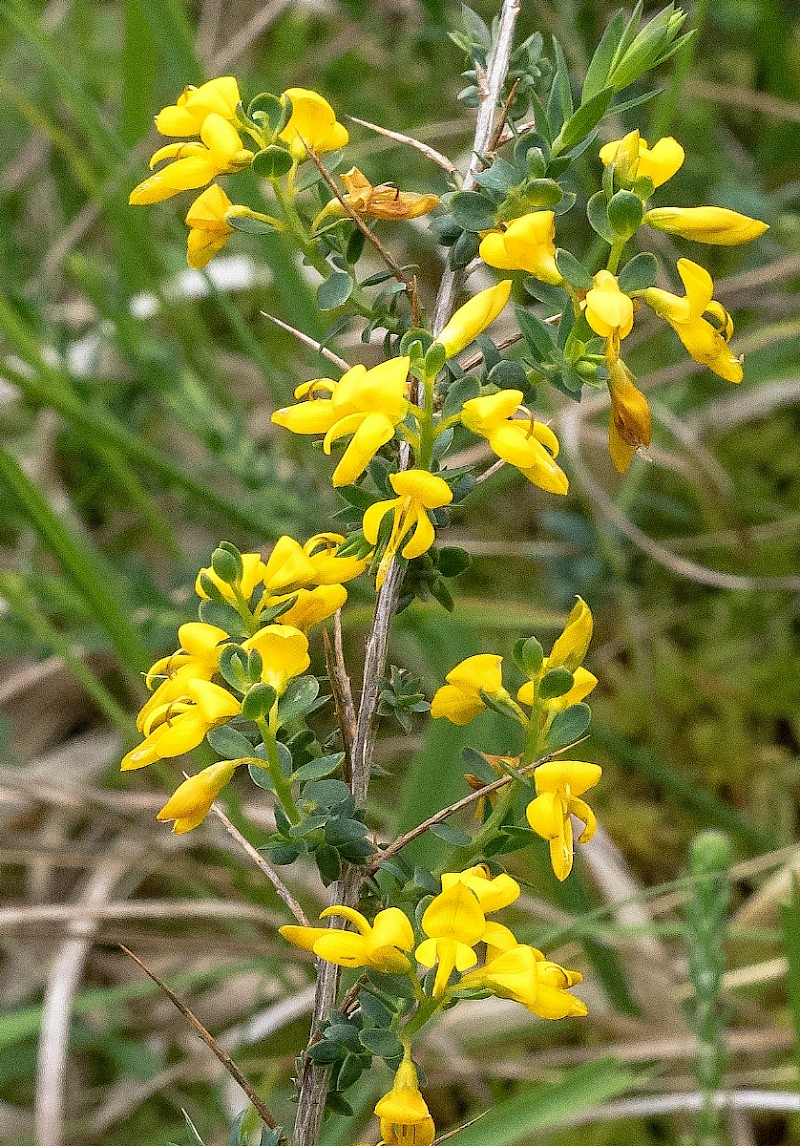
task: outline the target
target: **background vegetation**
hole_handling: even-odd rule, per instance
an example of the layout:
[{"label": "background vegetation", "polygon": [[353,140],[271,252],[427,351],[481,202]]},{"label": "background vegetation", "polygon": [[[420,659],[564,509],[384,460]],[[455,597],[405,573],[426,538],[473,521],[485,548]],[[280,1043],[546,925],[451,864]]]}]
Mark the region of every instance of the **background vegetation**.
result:
[{"label": "background vegetation", "polygon": [[[314,280],[277,238],[236,238],[205,275],[186,274],[180,203],[144,210],[126,206],[155,140],[151,116],[187,83],[235,71],[244,93],[314,85],[344,112],[415,134],[464,163],[473,114],[456,102],[463,59],[448,37],[459,11],[439,0],[257,4],[251,0],[4,0],[0,28],[0,340],[0,614],[2,741],[0,1140],[38,1145],[184,1141],[183,1106],[208,1142],[221,1142],[244,1100],[182,1018],[116,947],[126,942],[185,998],[290,1124],[290,1069],[307,1024],[311,968],[275,938],[281,903],[216,822],[178,838],[153,821],[177,767],[120,777],[117,769],[140,694],[139,671],[174,644],[175,628],[190,615],[194,574],[221,536],[248,550],[321,529],[336,505],[322,458],[268,423],[298,380],[324,372],[320,359],[270,323],[263,310],[322,338],[326,323],[314,306]],[[653,404],[656,426],[651,456],[619,479],[604,452],[606,410],[600,402],[544,410],[559,428],[572,492],[559,503],[505,470],[481,487],[454,539],[474,555],[453,614],[417,605],[399,618],[392,660],[422,676],[430,693],[452,664],[475,651],[507,651],[519,634],[555,634],[576,591],[590,600],[598,625],[589,664],[599,677],[591,751],[606,771],[595,802],[604,831],[583,853],[576,880],[557,888],[540,854],[519,854],[513,870],[526,886],[527,938],[586,971],[590,1018],[552,1028],[494,1000],[449,1015],[426,1047],[429,1100],[438,1126],[456,1125],[495,1102],[492,1143],[680,1143],[689,1129],[685,1095],[695,1093],[691,973],[704,942],[687,870],[689,841],[703,827],[724,828],[734,849],[722,1003],[729,1048],[725,1085],[757,1096],[724,1123],[735,1146],[796,1142],[800,1127],[795,1030],[800,1022],[800,915],[788,902],[797,855],[800,651],[798,647],[800,162],[800,14],[791,0],[701,0],[689,10],[699,38],[664,75],[662,95],[617,126],[681,138],[688,162],[671,184],[675,203],[719,203],[769,220],[772,230],[753,247],[710,249],[720,297],[737,319],[736,351],[747,353],[745,383],[733,388],[689,362],[667,328],[642,326],[632,363]],[[461,732],[434,723],[425,736],[386,727],[377,795],[380,830],[408,827],[464,790]],[[603,0],[527,0],[519,30],[558,34],[578,75],[614,8]],[[441,172],[418,154],[354,126],[352,156],[372,179],[443,192]],[[441,263],[425,220],[386,233],[433,298]],[[227,811],[256,844],[271,822],[252,789],[241,787]],[[604,1097],[609,1070],[629,1072],[629,1096],[572,1130],[568,1117]],[[352,590],[345,636],[358,658],[372,602],[367,587]],[[351,1143],[352,1125],[337,1117],[326,1124],[325,1146]],[[378,1092],[371,1077],[356,1093],[362,1131]],[[312,913],[321,888],[293,871],[294,890]],[[334,343],[347,359],[377,355],[345,332]],[[493,747],[490,715],[469,739]],[[690,248],[660,237],[667,262]],[[466,1146],[490,1133],[478,1125],[460,1139]],[[581,1066],[564,1089],[563,1068]]]}]

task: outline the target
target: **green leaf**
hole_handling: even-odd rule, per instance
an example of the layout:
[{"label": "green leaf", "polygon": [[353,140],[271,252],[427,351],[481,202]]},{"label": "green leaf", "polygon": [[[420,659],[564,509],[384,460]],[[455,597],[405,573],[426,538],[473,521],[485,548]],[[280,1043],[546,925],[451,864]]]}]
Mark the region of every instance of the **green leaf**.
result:
[{"label": "green leaf", "polygon": [[187,1136],[189,1140],[190,1146],[204,1146],[203,1141],[190,1117],[184,1109],[183,1113],[187,1132]]},{"label": "green leaf", "polygon": [[263,766],[252,764],[248,764],[248,771],[251,779],[256,786],[267,791],[274,792],[274,786],[265,762]]},{"label": "green leaf", "polygon": [[606,86],[609,69],[625,24],[624,14],[620,11],[616,13],[608,25],[594,53],[587,69],[582,91],[582,104],[586,103]]},{"label": "green leaf", "polygon": [[449,205],[451,214],[458,225],[468,232],[479,232],[491,229],[495,224],[496,207],[485,195],[472,191],[463,191],[455,194],[452,198]]},{"label": "green leaf", "polygon": [[321,808],[333,809],[339,806],[352,806],[353,800],[349,787],[345,782],[337,779],[323,779],[323,780],[307,782],[303,790],[303,799]]},{"label": "green leaf", "polygon": [[468,552],[458,547],[452,546],[445,546],[438,551],[437,566],[442,576],[449,578],[458,577],[471,567],[472,560]]},{"label": "green leaf", "polygon": [[515,312],[518,324],[523,335],[530,348],[535,353],[537,362],[549,359],[554,346],[554,341],[551,329],[533,314],[529,311],[519,306],[515,306]]},{"label": "green leaf", "polygon": [[228,219],[229,224],[236,231],[249,234],[260,235],[274,233],[276,229],[272,224],[265,220],[246,215],[240,215],[232,214]]},{"label": "green leaf", "polygon": [[607,111],[614,93],[612,87],[605,87],[580,106],[564,125],[558,136],[554,141],[552,151],[554,155],[569,151],[591,136]]},{"label": "green leaf", "polygon": [[614,242],[616,236],[608,218],[607,207],[607,198],[603,191],[597,191],[589,200],[587,206],[587,218],[594,231],[610,244]]},{"label": "green leaf", "polygon": [[248,691],[243,699],[241,712],[244,719],[254,721],[269,714],[275,703],[277,695],[274,688],[266,683],[254,684]]},{"label": "green leaf", "polygon": [[316,849],[314,857],[321,877],[326,886],[340,878],[342,867],[341,857],[336,849],[325,844]]},{"label": "green leaf", "polygon": [[556,715],[551,725],[547,738],[547,747],[552,750],[570,744],[584,735],[591,721],[591,711],[588,705],[580,703],[571,706]]},{"label": "green leaf", "polygon": [[631,259],[621,270],[619,274],[619,286],[621,291],[628,294],[650,288],[655,284],[658,270],[658,263],[655,255],[648,252],[642,252]]},{"label": "green leaf", "polygon": [[291,100],[282,101],[272,93],[260,93],[253,98],[248,106],[247,111],[248,116],[258,122],[266,123],[271,135],[276,136],[282,130],[291,114]]},{"label": "green leaf", "polygon": [[561,274],[575,289],[588,290],[593,286],[592,276],[586,267],[574,256],[563,248],[557,248],[555,257],[556,263]]},{"label": "green leaf", "polygon": [[545,673],[538,687],[537,694],[543,700],[551,700],[562,696],[570,690],[574,682],[574,675],[567,668],[559,667]]},{"label": "green leaf", "polygon": [[361,1031],[359,1037],[362,1044],[370,1053],[385,1059],[391,1059],[401,1055],[403,1050],[402,1045],[394,1032],[384,1029],[367,1029]]},{"label": "green leaf", "polygon": [[254,747],[250,740],[241,732],[229,725],[223,725],[209,731],[206,736],[206,740],[217,754],[224,759],[232,760],[250,757],[254,756]]},{"label": "green leaf", "polygon": [[317,304],[321,310],[326,311],[335,309],[344,304],[351,295],[354,285],[353,279],[347,272],[339,271],[332,274],[318,286],[316,297]]},{"label": "green leaf", "polygon": [[459,847],[468,845],[471,841],[471,837],[461,829],[449,823],[444,822],[431,826],[430,830],[433,834],[450,844]]},{"label": "green leaf", "polygon": [[641,199],[632,192],[624,189],[616,192],[608,202],[607,211],[608,220],[617,238],[627,240],[634,234],[641,224],[644,213],[644,209]]},{"label": "green leaf", "polygon": [[332,775],[341,765],[344,759],[344,752],[324,756],[310,761],[296,769],[292,775],[293,779],[302,782],[326,778]]},{"label": "green leaf", "polygon": [[453,383],[448,390],[442,410],[443,417],[448,418],[460,412],[465,402],[480,396],[480,380],[474,375],[466,375]]},{"label": "green leaf", "polygon": [[278,718],[282,724],[288,724],[310,712],[313,708],[320,690],[320,683],[315,677],[309,676],[295,677],[290,681],[284,694],[280,699],[278,707]]},{"label": "green leaf", "polygon": [[273,179],[278,179],[288,174],[294,165],[294,160],[288,148],[274,144],[273,143],[255,154],[251,164],[251,171],[260,178]]}]

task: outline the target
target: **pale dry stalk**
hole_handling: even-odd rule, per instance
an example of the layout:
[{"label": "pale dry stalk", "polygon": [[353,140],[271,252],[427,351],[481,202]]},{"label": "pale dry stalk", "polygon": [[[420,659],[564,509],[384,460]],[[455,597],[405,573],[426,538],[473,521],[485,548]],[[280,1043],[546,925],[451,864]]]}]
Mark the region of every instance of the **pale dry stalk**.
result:
[{"label": "pale dry stalk", "polygon": [[[380,679],[385,671],[390,627],[397,608],[403,575],[397,562],[393,562],[377,597],[372,627],[366,648],[362,689],[353,744],[351,788],[359,807],[366,803],[375,738]],[[513,38],[521,0],[504,0],[499,19],[497,37],[488,62],[483,98],[478,110],[471,163],[464,181],[464,188],[470,187],[492,138],[501,93],[508,70]],[[317,1146],[328,1083],[328,1072],[315,1067],[306,1059],[299,1082],[299,1099],[293,1139],[295,1146]],[[317,1039],[320,1027],[335,1003],[339,982],[339,968],[320,959],[317,963],[317,987],[310,1034],[310,1044]],[[441,330],[452,313],[461,277],[448,269],[443,274],[437,298],[433,323],[435,332]],[[357,868],[347,867],[341,880],[331,885],[330,905],[357,905],[363,876]],[[408,451],[404,451],[400,461],[404,469],[409,465]]]}]

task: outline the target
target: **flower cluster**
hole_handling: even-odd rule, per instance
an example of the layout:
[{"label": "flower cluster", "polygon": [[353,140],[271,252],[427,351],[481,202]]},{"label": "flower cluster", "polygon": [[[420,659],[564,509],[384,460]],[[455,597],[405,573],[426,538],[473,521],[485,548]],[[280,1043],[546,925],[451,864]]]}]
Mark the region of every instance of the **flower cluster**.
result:
[{"label": "flower cluster", "polygon": [[[527,681],[518,688],[515,700],[502,683],[502,657],[495,654],[477,654],[461,662],[447,674],[446,683],[438,689],[431,703],[431,717],[445,718],[458,725],[466,725],[489,706],[518,722],[525,731],[526,745],[522,766],[532,765],[540,752],[546,749],[557,717],[577,708],[596,687],[598,679],[582,665],[594,630],[591,612],[587,604],[579,597],[563,629],[546,658],[538,641],[533,637],[519,643],[516,653],[517,664],[528,676]],[[552,866],[559,881],[567,877],[572,868],[574,851],[571,815],[576,815],[585,825],[578,842],[587,842],[595,832],[596,822],[590,808],[578,798],[599,781],[602,769],[595,764],[557,759],[535,765],[534,779],[537,795],[528,805],[525,813],[532,830],[549,841]]]},{"label": "flower cluster", "polygon": [[[582,980],[580,974],[547,959],[539,949],[519,942],[510,928],[487,917],[514,903],[521,893],[518,883],[505,872],[493,877],[486,866],[480,864],[463,871],[441,875],[441,892],[433,898],[422,913],[419,926],[424,938],[419,939],[411,919],[397,907],[380,910],[371,924],[361,912],[344,906],[325,909],[321,918],[337,916],[352,924],[356,930],[288,925],[280,928],[283,938],[328,962],[350,968],[365,968],[391,975],[412,976],[419,1005],[430,1018],[454,998],[468,998],[488,994],[515,1001],[540,1018],[552,1020],[586,1015],[586,1005],[569,990]],[[385,1143],[432,1143],[434,1135],[433,1123],[421,1093],[409,1049],[414,1018],[398,1034],[406,1050],[392,1089],[375,1107]],[[424,968],[422,984],[418,981],[415,963]],[[479,946],[485,954],[479,967]]]},{"label": "flower cluster", "polygon": [[[122,770],[141,769],[157,760],[181,755],[198,746],[210,731],[237,718],[254,719],[274,748],[279,723],[278,704],[290,682],[304,673],[310,665],[308,630],[340,609],[348,596],[344,584],[366,569],[367,559],[338,555],[343,536],[327,533],[313,536],[304,546],[289,536],[279,538],[266,562],[259,553],[240,554],[231,545],[218,548],[211,566],[200,571],[195,588],[202,603],[219,605],[229,620],[226,628],[201,620],[179,626],[179,649],[153,664],[145,680],[152,693],[137,717],[137,727],[145,739],[123,757]],[[184,832],[196,827],[209,811],[211,804],[241,763],[270,767],[253,752],[238,759],[218,762],[184,781],[158,815],[159,820],[175,820],[173,831]]]}]

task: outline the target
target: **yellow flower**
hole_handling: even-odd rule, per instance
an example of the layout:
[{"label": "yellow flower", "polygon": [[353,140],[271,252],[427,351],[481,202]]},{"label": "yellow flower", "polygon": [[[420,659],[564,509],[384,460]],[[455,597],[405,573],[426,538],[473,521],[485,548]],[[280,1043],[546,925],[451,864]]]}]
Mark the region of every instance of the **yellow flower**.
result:
[{"label": "yellow flower", "polygon": [[181,696],[151,711],[142,728],[146,738],[143,743],[126,754],[121,763],[121,771],[145,767],[158,759],[178,756],[198,746],[208,731],[238,715],[242,704],[225,689],[209,681],[193,679],[187,682]]},{"label": "yellow flower", "polygon": [[233,76],[215,78],[197,87],[189,85],[177,99],[176,104],[165,107],[155,118],[156,129],[164,136],[191,136],[199,133],[207,116],[214,113],[233,123],[236,119],[237,107],[241,99],[237,81]]},{"label": "yellow flower", "polygon": [[299,88],[289,88],[284,93],[292,102],[292,114],[279,138],[288,145],[293,156],[300,161],[306,158],[308,148],[319,154],[345,146],[349,139],[349,133],[343,125],[337,122],[334,110],[322,96],[311,90]]},{"label": "yellow flower", "polygon": [[650,177],[655,188],[660,186],[674,176],[681,167],[685,158],[685,152],[681,145],[672,137],[661,138],[650,150],[646,140],[642,139],[637,130],[620,140],[616,140],[603,146],[600,151],[600,158],[605,166],[619,161],[622,156],[631,159],[626,163],[625,182],[631,183],[638,177]]},{"label": "yellow flower", "polygon": [[500,998],[510,999],[521,1004],[538,1017],[552,1019],[585,1015],[588,1011],[583,1001],[568,993],[568,989],[583,978],[580,973],[568,970],[544,958],[542,952],[528,945],[515,945],[487,961],[486,966],[463,977],[459,987],[487,989]]},{"label": "yellow flower", "polygon": [[622,360],[608,362],[608,386],[611,399],[611,408],[609,424],[609,451],[617,472],[624,473],[628,469],[635,451],[641,446],[648,447],[651,439],[651,417],[649,405],[646,398],[633,382],[632,376]]},{"label": "yellow flower", "polygon": [[589,325],[594,332],[606,339],[606,353],[609,360],[618,359],[620,341],[629,335],[633,325],[634,311],[632,299],[620,290],[617,278],[607,270],[600,270],[593,278],[594,285],[587,293],[583,304],[585,316]]},{"label": "yellow flower", "polygon": [[[374,187],[358,168],[354,167],[340,176],[346,190],[342,197],[347,206],[363,218],[389,220],[415,219],[432,211],[441,202],[437,195],[402,191],[389,182]],[[327,217],[348,217],[344,205],[335,197],[323,208],[314,221],[314,229]]]},{"label": "yellow flower", "polygon": [[419,1088],[417,1071],[412,1061],[407,1057],[401,1064],[396,1073],[392,1090],[375,1105],[375,1113],[380,1120],[380,1130],[385,1146],[431,1146],[435,1137],[435,1126]]},{"label": "yellow flower", "polygon": [[208,813],[215,799],[232,777],[237,766],[236,761],[222,761],[213,764],[185,780],[158,813],[156,818],[160,821],[174,820],[172,831],[177,834],[183,834],[198,826]]},{"label": "yellow flower", "polygon": [[[265,567],[261,554],[257,553],[246,553],[241,555],[242,559],[243,573],[239,588],[245,600],[249,600],[254,590],[264,579]],[[201,583],[207,577],[215,587],[230,603],[235,604],[237,599],[233,587],[219,577],[211,566],[200,569],[195,582],[195,593],[204,600],[209,598]]]},{"label": "yellow flower", "polygon": [[[404,356],[391,359],[369,370],[361,364],[351,368],[337,382],[327,379],[318,379],[304,383],[295,390],[295,398],[312,395],[309,401],[275,411],[271,420],[275,423],[297,434],[324,434],[324,451],[329,454],[333,443],[343,436],[353,436],[333,474],[332,480],[335,487],[352,483],[363,473],[375,453],[394,436],[396,426],[403,420],[408,410],[407,389],[409,358]],[[328,392],[329,398],[316,397],[317,392]]]},{"label": "yellow flower", "polygon": [[504,308],[508,300],[512,285],[511,280],[504,280],[492,287],[482,291],[475,295],[457,311],[436,338],[436,342],[444,347],[448,359],[457,354],[468,345],[485,329],[491,324]]},{"label": "yellow flower", "polygon": [[224,191],[218,184],[214,183],[209,187],[194,201],[186,215],[185,220],[190,229],[187,245],[187,262],[193,269],[202,269],[220,251],[234,233],[234,229],[226,220],[226,212],[233,205]]},{"label": "yellow flower", "polygon": [[492,914],[516,901],[520,894],[519,884],[505,872],[493,878],[485,864],[479,864],[459,873],[443,873],[441,879],[443,893],[458,884],[466,886],[476,897],[484,915]]},{"label": "yellow flower", "polygon": [[581,701],[592,692],[598,682],[596,676],[581,666],[593,634],[593,620],[590,608],[582,598],[578,597],[569,615],[563,631],[556,640],[548,657],[543,658],[541,666],[534,679],[528,681],[518,690],[517,699],[528,706],[533,706],[538,681],[549,671],[559,668],[568,669],[573,675],[573,684],[565,695],[540,702],[548,711],[554,713]]},{"label": "yellow flower", "polygon": [[553,211],[539,211],[526,214],[510,222],[504,231],[490,231],[484,236],[479,249],[480,257],[489,265],[498,269],[523,270],[542,281],[555,285],[563,281],[555,261],[555,217]]},{"label": "yellow flower", "polygon": [[264,627],[251,637],[242,642],[242,647],[248,650],[256,649],[262,657],[263,667],[261,674],[262,682],[271,685],[279,696],[284,693],[290,679],[303,673],[309,667],[308,639],[299,629],[287,624],[272,624]]},{"label": "yellow flower", "polygon": [[494,452],[501,458],[517,468],[533,484],[549,492],[563,494],[568,490],[568,479],[554,460],[559,451],[559,443],[551,429],[529,417],[515,418],[514,414],[521,410],[522,391],[510,389],[499,391],[495,394],[471,399],[464,403],[461,414],[462,424],[472,432],[487,439]]},{"label": "yellow flower", "polygon": [[578,797],[597,784],[602,774],[599,766],[593,763],[559,760],[545,762],[533,773],[538,795],[527,807],[526,815],[531,828],[550,843],[550,854],[554,873],[559,880],[565,880],[572,868],[574,851],[571,815],[577,816],[585,825],[578,842],[584,843],[591,839],[596,829],[596,819],[588,805]]},{"label": "yellow flower", "polygon": [[428,937],[417,948],[415,954],[417,959],[423,966],[432,967],[438,962],[432,997],[439,998],[444,992],[453,969],[462,972],[475,965],[477,956],[473,948],[481,940],[486,928],[485,916],[475,894],[463,883],[457,882],[434,898],[422,916],[422,929]]},{"label": "yellow flower", "polygon": [[272,607],[285,600],[295,598],[294,604],[285,612],[279,615],[280,625],[292,626],[306,633],[315,625],[329,618],[338,610],[342,608],[347,599],[347,591],[342,585],[320,585],[312,589],[300,588],[291,593],[268,598],[268,606]]},{"label": "yellow flower", "polygon": [[132,205],[149,204],[166,200],[182,191],[202,187],[220,175],[240,171],[250,166],[254,153],[243,148],[241,138],[232,124],[217,113],[212,113],[204,118],[200,132],[201,142],[179,142],[166,145],[155,153],[150,162],[151,168],[162,160],[169,159],[173,161],[134,188],[128,200]]},{"label": "yellow flower", "polygon": [[370,557],[356,557],[355,555],[339,556],[338,552],[346,537],[340,534],[328,532],[313,535],[302,548],[309,557],[314,568],[313,583],[317,585],[338,585],[353,579],[365,570],[369,564]]},{"label": "yellow flower", "polygon": [[137,727],[141,732],[152,711],[164,704],[181,696],[188,681],[194,679],[211,680],[218,668],[220,654],[224,643],[230,640],[229,635],[221,628],[201,622],[190,622],[178,627],[178,637],[180,644],[179,650],[159,660],[151,667],[146,677],[147,688],[152,689],[159,677],[164,677],[141,710],[137,719]]},{"label": "yellow flower", "polygon": [[389,908],[379,912],[371,926],[363,914],[351,907],[327,907],[319,917],[325,918],[335,915],[344,918],[357,928],[357,932],[325,927],[282,926],[278,931],[287,940],[329,962],[346,967],[370,967],[389,974],[405,974],[411,970],[410,960],[402,952],[409,952],[414,944],[413,930],[407,916],[397,908]]},{"label": "yellow flower", "polygon": [[[729,314],[713,297],[713,280],[706,270],[688,259],[680,259],[676,265],[687,294],[681,297],[657,288],[650,288],[642,292],[643,299],[656,313],[673,327],[690,355],[726,380],[736,383],[742,381],[743,371],[739,359],[731,352],[728,343],[733,333],[733,324]],[[713,323],[704,318],[706,314],[711,316]]]},{"label": "yellow flower", "polygon": [[293,538],[283,534],[276,542],[263,568],[262,579],[268,593],[283,592],[302,585],[315,583],[314,577],[315,572],[313,563],[303,547]]},{"label": "yellow flower", "polygon": [[692,208],[664,207],[654,208],[645,214],[643,222],[665,233],[714,245],[734,245],[751,241],[762,235],[768,228],[768,224],[728,209],[710,206]]},{"label": "yellow flower", "polygon": [[381,522],[388,513],[393,513],[393,526],[378,569],[376,585],[380,589],[390,564],[407,535],[412,533],[401,549],[402,556],[409,560],[419,557],[434,545],[436,531],[426,512],[450,504],[453,495],[451,489],[443,479],[425,471],[412,469],[389,475],[389,480],[398,498],[380,501],[367,508],[363,520],[363,532],[369,544],[376,545]]},{"label": "yellow flower", "polygon": [[485,709],[482,693],[495,698],[501,698],[509,696],[502,684],[501,669],[502,657],[494,654],[479,654],[467,658],[451,670],[445,678],[448,683],[440,687],[433,697],[430,713],[432,718],[444,717],[457,725],[466,725]]}]

